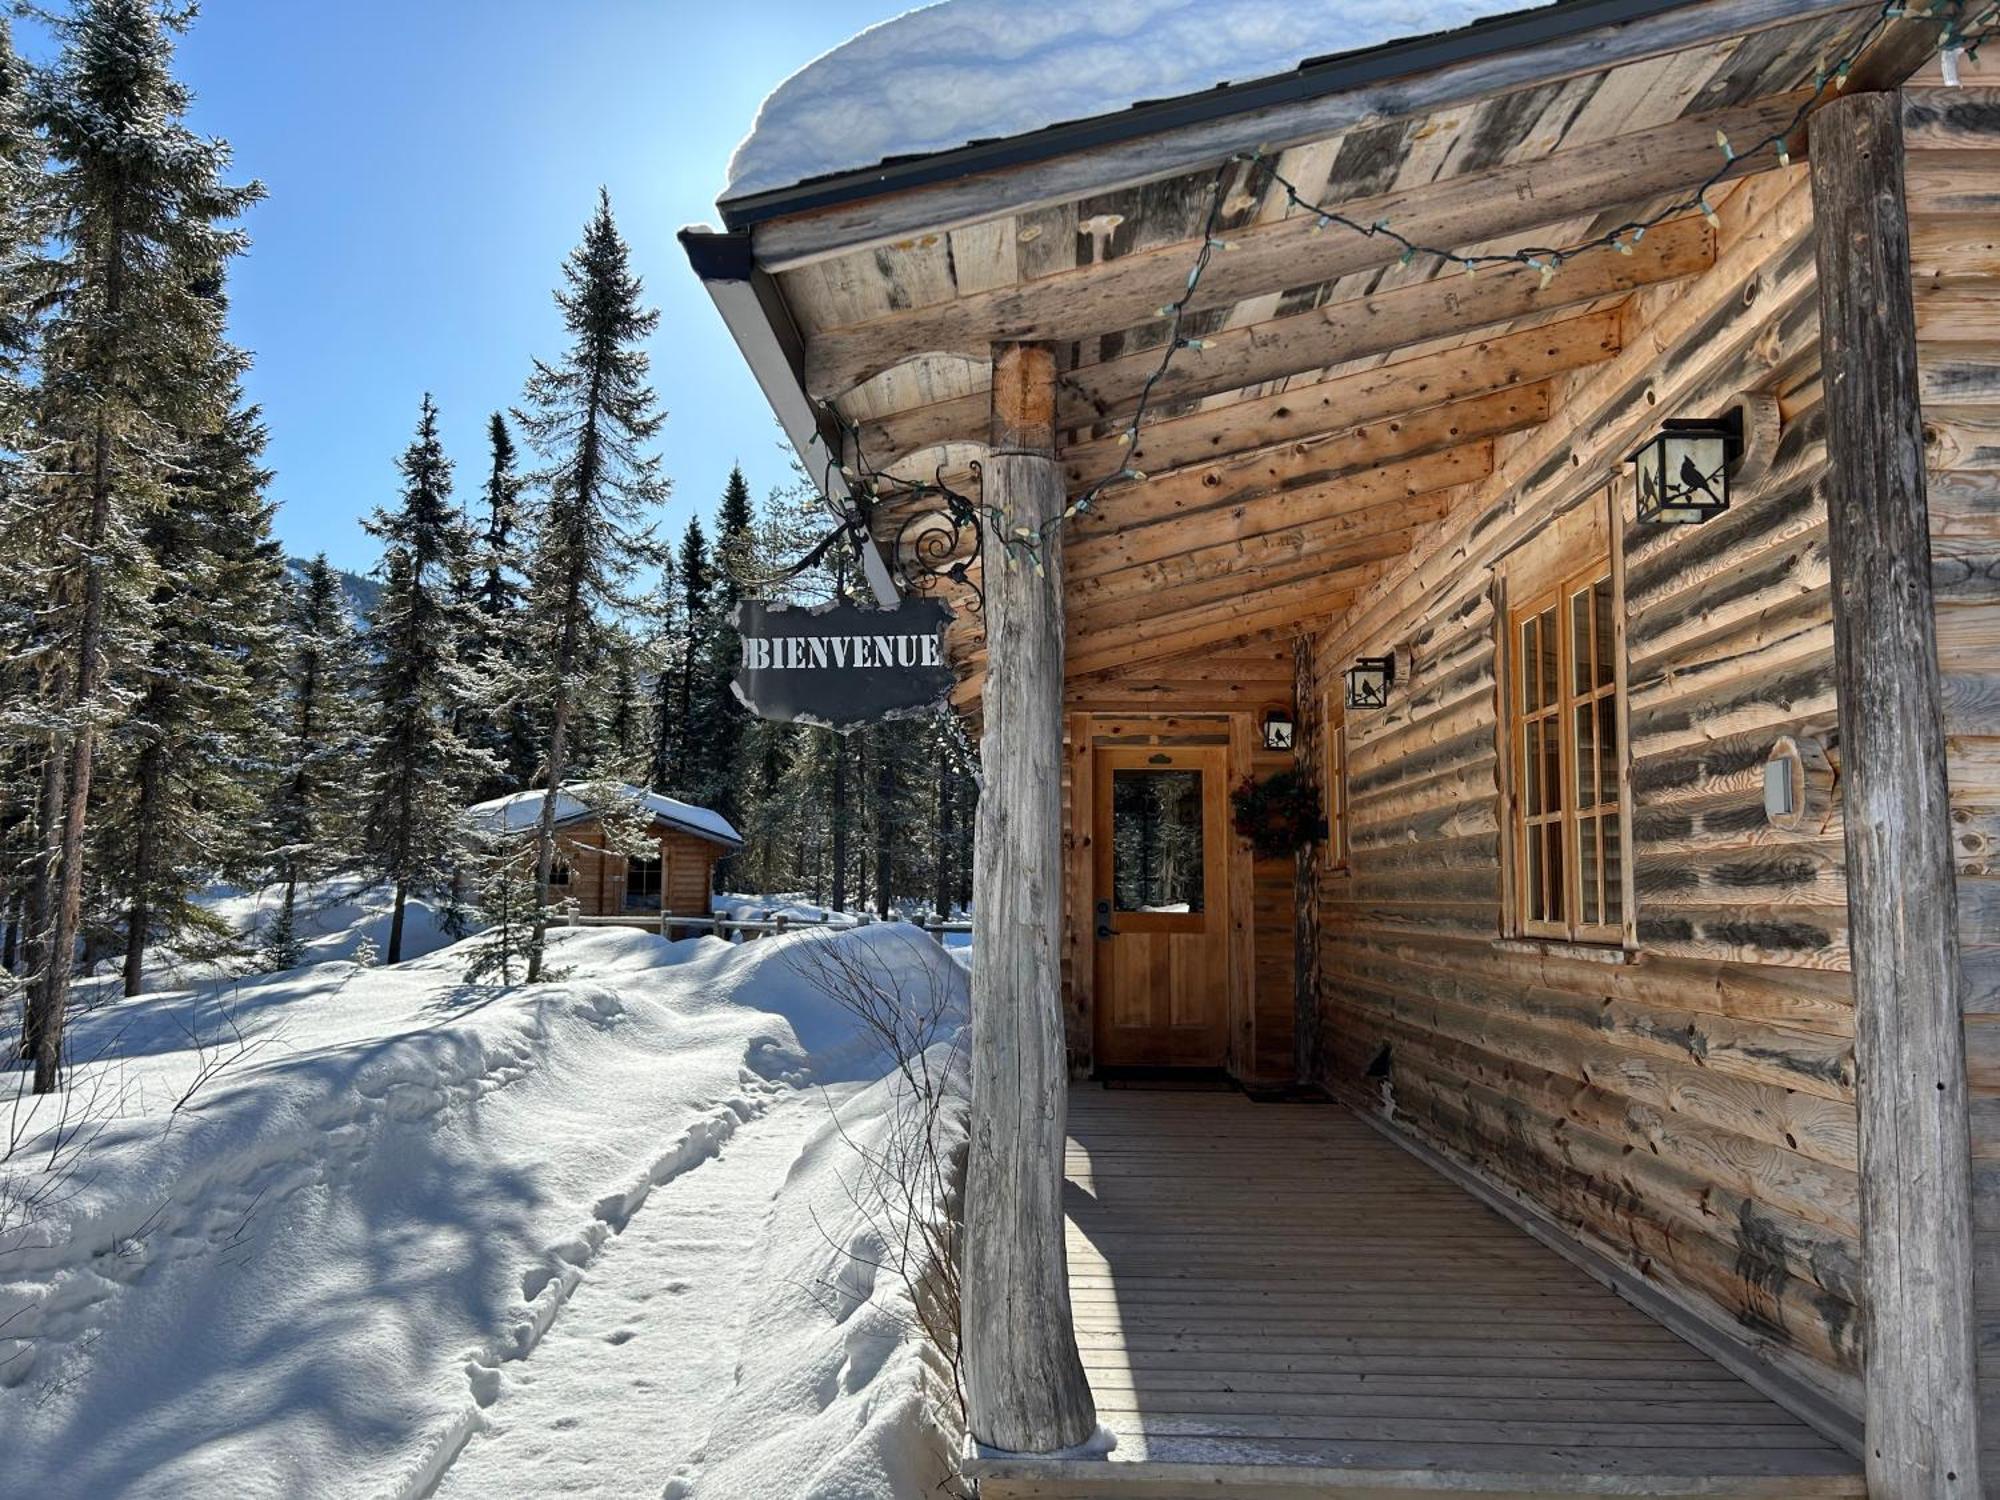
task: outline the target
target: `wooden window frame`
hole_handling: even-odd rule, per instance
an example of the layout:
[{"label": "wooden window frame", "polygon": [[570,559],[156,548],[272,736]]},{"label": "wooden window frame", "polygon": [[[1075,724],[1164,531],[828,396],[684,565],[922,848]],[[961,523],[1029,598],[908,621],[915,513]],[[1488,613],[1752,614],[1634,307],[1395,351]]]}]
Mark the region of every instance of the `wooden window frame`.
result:
[{"label": "wooden window frame", "polygon": [[1334,689],[1323,694],[1320,749],[1323,805],[1328,831],[1322,866],[1327,874],[1345,875],[1352,874],[1350,834],[1348,819],[1348,750],[1342,690]]},{"label": "wooden window frame", "polygon": [[[1529,549],[1502,572],[1495,594],[1495,621],[1499,635],[1499,749],[1503,773],[1503,932],[1509,937],[1598,949],[1637,946],[1632,866],[1629,716],[1620,509],[1617,487],[1607,485],[1603,513],[1577,517],[1579,524],[1554,528],[1567,536],[1549,535],[1546,547]],[[1584,690],[1577,687],[1572,609],[1575,596],[1601,582],[1607,586],[1611,615],[1611,680]],[[1578,785],[1576,709],[1609,699],[1616,743],[1609,760],[1610,784],[1598,783],[1595,801],[1584,807]],[[1560,919],[1530,917],[1529,829],[1556,825],[1562,857]],[[1553,610],[1556,624],[1556,701],[1528,710],[1523,624]],[[1556,772],[1559,804],[1551,814],[1529,812],[1529,724],[1560,726]],[[1603,912],[1616,894],[1618,921],[1583,922],[1581,825],[1592,823]],[[1618,858],[1607,862],[1602,851],[1615,826]]]},{"label": "wooden window frame", "polygon": [[[666,902],[668,875],[668,862],[664,848],[657,855],[637,856],[627,855],[625,899],[629,903],[635,894],[644,895],[649,894],[656,895],[664,908]],[[650,892],[636,891],[633,877],[641,863],[658,866],[658,886],[656,891]]]}]

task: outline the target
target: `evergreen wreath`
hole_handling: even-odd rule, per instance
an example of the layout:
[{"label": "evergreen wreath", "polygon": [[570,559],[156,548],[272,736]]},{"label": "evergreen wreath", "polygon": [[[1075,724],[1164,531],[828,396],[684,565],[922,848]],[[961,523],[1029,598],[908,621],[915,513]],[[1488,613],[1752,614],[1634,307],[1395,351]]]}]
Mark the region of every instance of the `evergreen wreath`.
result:
[{"label": "evergreen wreath", "polygon": [[1250,842],[1257,858],[1284,858],[1327,836],[1328,827],[1316,785],[1295,767],[1276,772],[1262,781],[1247,776],[1231,795],[1235,832]]}]

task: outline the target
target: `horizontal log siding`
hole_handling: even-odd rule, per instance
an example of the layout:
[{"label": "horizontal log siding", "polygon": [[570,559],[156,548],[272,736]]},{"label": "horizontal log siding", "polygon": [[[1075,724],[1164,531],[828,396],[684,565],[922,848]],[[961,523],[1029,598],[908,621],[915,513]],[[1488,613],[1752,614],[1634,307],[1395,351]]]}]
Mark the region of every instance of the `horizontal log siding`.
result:
[{"label": "horizontal log siding", "polygon": [[[1781,734],[1834,741],[1836,723],[1823,483],[1826,455],[1809,291],[1777,306],[1725,302],[1714,319],[1659,352],[1663,369],[1756,317],[1750,353],[1702,389],[1705,398],[1754,384],[1782,391],[1787,425],[1771,470],[1721,518],[1700,528],[1628,529],[1625,557],[1639,959],[1618,965],[1552,944],[1502,943],[1503,862],[1492,557],[1476,550],[1450,588],[1369,641],[1323,635],[1301,674],[1304,699],[1334,686],[1352,654],[1397,646],[1401,672],[1386,712],[1348,716],[1351,874],[1313,873],[1320,942],[1296,964],[1318,1001],[1299,1029],[1318,1076],[1343,1098],[1382,1114],[1532,1203],[1784,1368],[1859,1410],[1860,1315],[1852,1018],[1839,821],[1797,837],[1771,832],[1762,813],[1762,763]],[[1562,481],[1552,468],[1500,502],[1510,518],[1553,513]],[[1553,417],[1585,438],[1603,417],[1579,382]],[[1809,234],[1773,249],[1767,282],[1792,279]],[[1671,303],[1659,298],[1632,309],[1631,348]]]},{"label": "horizontal log siding", "polygon": [[2000,219],[2000,96],[1989,90],[1908,90],[1910,150],[1905,164],[1928,462],[1932,567],[1957,862],[1975,1203],[1975,1272],[1978,1296],[1982,1447],[1987,1487],[2000,1486],[2000,864],[1993,835],[2000,822],[2000,464],[2000,323],[1995,323],[1995,228]]}]

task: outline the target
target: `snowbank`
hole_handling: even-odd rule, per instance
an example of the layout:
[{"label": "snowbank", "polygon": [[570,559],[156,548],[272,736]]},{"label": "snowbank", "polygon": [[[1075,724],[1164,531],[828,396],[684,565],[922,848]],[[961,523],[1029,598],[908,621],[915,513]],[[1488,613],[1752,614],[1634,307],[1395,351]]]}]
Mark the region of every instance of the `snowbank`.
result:
[{"label": "snowbank", "polygon": [[[947,1387],[950,1376],[929,1345],[910,1336],[915,1315],[910,1290],[876,1267],[895,1262],[892,1216],[855,1207],[870,1195],[859,1160],[891,1157],[923,1108],[902,1079],[891,1076],[839,1101],[803,1150],[773,1208],[773,1225],[756,1282],[763,1290],[748,1319],[758,1335],[746,1344],[733,1396],[715,1420],[697,1476],[665,1494],[703,1500],[763,1495],[801,1500],[871,1500],[884,1496],[938,1496],[949,1470],[941,1455],[956,1451],[957,1439],[932,1427],[935,1405],[924,1392]],[[943,1044],[931,1053],[931,1067],[964,1099],[961,1054]],[[963,1109],[951,1108],[940,1133],[942,1147],[955,1150],[963,1140]]]},{"label": "snowbank", "polygon": [[[282,908],[282,888],[275,885],[252,889],[216,884],[203,893],[199,902],[224,922],[235,935],[241,952],[221,957],[194,957],[157,942],[148,947],[142,979],[142,991],[151,994],[238,980],[260,969],[259,942]],[[393,912],[393,889],[355,876],[302,884],[294,907],[295,930],[303,948],[302,965],[354,958],[365,945],[386,953]],[[406,903],[403,958],[426,956],[454,940],[443,928],[443,913],[424,899],[412,896]],[[101,962],[96,973],[108,979],[116,978],[119,966],[115,959]]]},{"label": "snowbank", "polygon": [[[608,1242],[628,1227],[658,1189],[706,1165],[811,1080],[864,1089],[890,1067],[879,1046],[796,958],[819,944],[963,1012],[964,979],[933,943],[905,929],[878,927],[844,935],[802,934],[736,947],[707,937],[669,945],[643,932],[603,929],[554,933],[559,982],[534,988],[464,985],[460,948],[386,969],[335,962],[210,990],[106,1005],[76,1020],[74,1101],[97,1100],[101,1129],[67,1194],[0,1241],[0,1439],[10,1492],[47,1497],[423,1495],[490,1418]],[[872,1420],[903,1399],[886,1384],[860,1381],[849,1417]],[[830,1337],[824,1311],[815,1329],[771,1328],[773,1341]],[[759,1494],[703,1484],[705,1495]],[[870,1495],[906,1494],[887,1478]]]},{"label": "snowbank", "polygon": [[725,201],[908,155],[921,155],[1123,110],[1132,105],[1293,72],[1302,62],[1467,25],[1484,16],[1535,7],[1520,0],[1425,0],[1415,5],[1366,0],[1104,0],[1094,4],[1021,6],[1017,0],[948,0],[880,23],[822,56],[777,86],[730,161]]}]

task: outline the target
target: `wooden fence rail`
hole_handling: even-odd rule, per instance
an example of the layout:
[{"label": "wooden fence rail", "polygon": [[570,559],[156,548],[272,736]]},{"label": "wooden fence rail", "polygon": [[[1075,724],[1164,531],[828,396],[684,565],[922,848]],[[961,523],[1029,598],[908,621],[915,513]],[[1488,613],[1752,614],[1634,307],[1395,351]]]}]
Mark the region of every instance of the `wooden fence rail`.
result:
[{"label": "wooden fence rail", "polygon": [[[736,935],[747,941],[766,935],[813,927],[873,925],[878,919],[871,913],[858,913],[839,923],[830,912],[809,918],[793,917],[784,914],[762,919],[683,915],[663,912],[656,917],[649,915],[584,915],[572,912],[565,919],[571,927],[627,927],[655,931],[667,938],[707,931],[727,940]],[[971,934],[971,922],[932,920],[908,925],[917,926],[942,945],[948,934]]]}]

